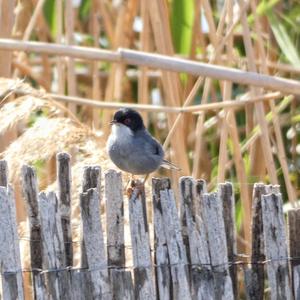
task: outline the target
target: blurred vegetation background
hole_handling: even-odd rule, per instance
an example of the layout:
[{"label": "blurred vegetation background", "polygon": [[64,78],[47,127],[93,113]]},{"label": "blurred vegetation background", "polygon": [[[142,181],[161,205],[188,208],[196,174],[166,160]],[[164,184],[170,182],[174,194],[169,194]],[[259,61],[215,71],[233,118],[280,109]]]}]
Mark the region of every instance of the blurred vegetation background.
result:
[{"label": "blurred vegetation background", "polygon": [[[218,182],[231,181],[235,188],[237,220],[242,248],[250,245],[251,200],[253,183],[261,181],[280,185],[286,203],[295,203],[300,196],[300,116],[299,95],[289,95],[279,90],[271,90],[214,79],[197,77],[184,73],[177,73],[148,67],[79,59],[36,52],[0,51],[0,147],[1,157],[8,160],[11,178],[18,190],[18,177],[21,165],[27,163],[37,166],[41,189],[53,186],[55,179],[55,154],[59,151],[69,151],[72,155],[74,187],[79,186],[82,166],[86,164],[100,164],[103,169],[113,167],[107,158],[105,151],[105,141],[110,129],[108,124],[113,112],[109,107],[101,109],[71,102],[70,98],[55,97],[55,94],[94,100],[100,103],[130,103],[180,107],[190,105],[202,105],[232,100],[243,101],[244,105],[237,107],[229,105],[225,108],[200,108],[194,113],[151,112],[141,109],[149,130],[163,143],[176,122],[175,132],[166,146],[167,157],[182,168],[182,172],[164,174],[172,177],[175,186],[179,176],[189,175],[206,180],[210,190],[215,189]],[[150,0],[26,0],[10,1],[2,0],[0,37],[22,40],[92,47],[116,51],[120,47],[157,53],[275,76],[299,80],[300,68],[300,1],[266,1]],[[18,199],[18,216],[21,220],[25,218],[23,202]],[[264,100],[252,102],[260,97]]]}]

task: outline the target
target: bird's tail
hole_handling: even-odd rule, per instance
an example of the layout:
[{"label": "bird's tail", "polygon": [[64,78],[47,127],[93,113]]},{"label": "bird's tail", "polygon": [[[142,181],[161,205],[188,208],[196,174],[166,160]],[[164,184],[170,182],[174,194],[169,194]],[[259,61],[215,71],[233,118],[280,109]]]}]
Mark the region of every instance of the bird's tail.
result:
[{"label": "bird's tail", "polygon": [[163,167],[167,169],[179,171],[182,169],[178,167],[172,163],[166,160],[163,160],[162,164],[160,165]]}]

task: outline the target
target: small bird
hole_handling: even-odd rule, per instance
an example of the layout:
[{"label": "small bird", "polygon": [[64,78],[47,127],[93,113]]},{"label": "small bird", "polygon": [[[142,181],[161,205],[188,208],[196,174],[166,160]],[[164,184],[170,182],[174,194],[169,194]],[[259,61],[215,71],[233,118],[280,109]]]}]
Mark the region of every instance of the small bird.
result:
[{"label": "small bird", "polygon": [[145,127],[141,115],[135,110],[128,108],[124,108],[115,112],[113,119],[111,122],[112,130],[107,142],[107,151],[110,158],[118,168],[133,175],[141,175],[150,173],[162,166],[166,168],[180,170],[176,166],[164,159],[164,151],[161,144],[153,137],[151,135]]}]

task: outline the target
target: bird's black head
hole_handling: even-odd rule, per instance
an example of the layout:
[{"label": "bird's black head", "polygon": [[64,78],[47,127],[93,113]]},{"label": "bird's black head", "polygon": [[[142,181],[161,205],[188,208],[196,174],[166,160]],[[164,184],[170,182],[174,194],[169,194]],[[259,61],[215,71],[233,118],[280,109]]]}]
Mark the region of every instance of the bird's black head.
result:
[{"label": "bird's black head", "polygon": [[120,123],[128,127],[133,131],[135,132],[141,129],[145,129],[141,115],[136,111],[132,109],[128,108],[118,110],[114,115],[112,123],[111,121],[112,124],[116,123]]}]

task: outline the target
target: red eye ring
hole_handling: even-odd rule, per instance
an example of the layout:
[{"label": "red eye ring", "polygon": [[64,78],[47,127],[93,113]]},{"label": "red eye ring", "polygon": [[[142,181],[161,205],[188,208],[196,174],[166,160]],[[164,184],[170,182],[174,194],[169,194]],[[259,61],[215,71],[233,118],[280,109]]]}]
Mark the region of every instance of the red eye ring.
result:
[{"label": "red eye ring", "polygon": [[131,119],[130,118],[126,118],[124,121],[125,126],[126,125],[129,125],[131,123]]}]

